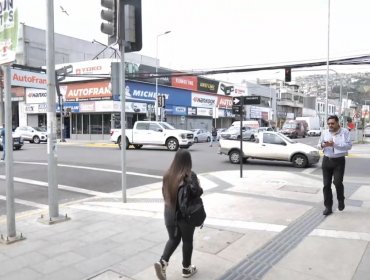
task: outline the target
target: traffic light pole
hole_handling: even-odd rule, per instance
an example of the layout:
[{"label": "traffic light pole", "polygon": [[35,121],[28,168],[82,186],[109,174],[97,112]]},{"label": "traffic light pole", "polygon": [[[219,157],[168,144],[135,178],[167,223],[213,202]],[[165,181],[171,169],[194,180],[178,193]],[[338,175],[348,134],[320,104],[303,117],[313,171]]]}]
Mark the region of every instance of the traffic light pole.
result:
[{"label": "traffic light pole", "polygon": [[242,133],[243,123],[243,102],[240,106],[240,139],[240,151],[239,155],[240,167],[240,178],[244,177],[243,176],[243,137]]},{"label": "traffic light pole", "polygon": [[122,195],[123,203],[127,203],[127,186],[126,165],[126,135],[125,130],[126,126],[125,113],[125,104],[126,100],[125,96],[125,61],[124,57],[125,53],[124,40],[118,45],[120,45],[121,57],[119,81],[119,90],[121,97],[121,154],[121,177]]}]

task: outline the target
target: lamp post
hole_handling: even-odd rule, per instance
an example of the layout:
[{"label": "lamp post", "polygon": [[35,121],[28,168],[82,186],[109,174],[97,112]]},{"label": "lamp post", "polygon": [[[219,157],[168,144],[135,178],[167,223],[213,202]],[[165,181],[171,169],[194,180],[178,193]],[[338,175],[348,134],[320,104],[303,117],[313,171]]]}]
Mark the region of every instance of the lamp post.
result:
[{"label": "lamp post", "polygon": [[[158,43],[159,37],[170,33],[171,32],[170,30],[163,33],[157,35],[156,38],[156,71],[155,88],[155,119],[157,122],[158,118],[158,76],[157,78],[158,72]],[[160,115],[160,120],[162,120],[162,111]]]},{"label": "lamp post", "polygon": [[328,32],[327,39],[327,64],[326,62],[327,67],[326,84],[326,90],[325,107],[325,127],[326,125],[326,121],[328,117],[328,88],[329,70],[329,59],[330,41],[330,0],[328,0],[328,21],[327,34]]}]

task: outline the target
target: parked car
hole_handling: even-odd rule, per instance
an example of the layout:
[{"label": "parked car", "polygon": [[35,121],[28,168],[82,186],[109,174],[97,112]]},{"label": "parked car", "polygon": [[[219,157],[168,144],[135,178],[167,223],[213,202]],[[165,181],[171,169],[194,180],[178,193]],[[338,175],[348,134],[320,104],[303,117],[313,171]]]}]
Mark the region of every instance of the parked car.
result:
[{"label": "parked car", "polygon": [[205,130],[201,129],[191,129],[190,132],[191,130],[194,134],[194,143],[203,142],[210,142],[212,137],[211,133]]},{"label": "parked car", "polygon": [[301,137],[305,138],[308,129],[307,128],[308,126],[306,121],[302,120],[286,120],[283,125],[282,129],[280,132],[285,135],[291,138],[294,138]]},{"label": "parked car", "polygon": [[[291,162],[295,167],[302,168],[307,167],[320,161],[320,157],[319,150],[306,144],[295,142],[281,133],[271,132],[260,132],[258,136],[258,141],[254,142],[247,142],[243,143],[243,161],[245,161],[249,158],[254,159],[271,160]],[[236,164],[240,162],[240,146],[238,141],[228,140],[220,138],[220,144],[219,153],[226,155],[229,157],[230,162]]]},{"label": "parked car", "polygon": [[254,134],[254,138],[257,139],[258,137],[259,132],[269,131],[273,131],[275,130],[271,127],[260,127],[257,129],[256,130]]},{"label": "parked car", "polygon": [[[240,126],[232,126],[225,131],[221,133],[221,138],[224,139],[236,140],[240,139]],[[254,134],[256,131],[256,130],[249,127],[242,127],[242,132],[243,140],[249,140],[254,141],[255,137]]]},{"label": "parked car", "polygon": [[370,137],[370,125],[366,125],[364,129],[364,136],[366,137]]},{"label": "parked car", "polygon": [[321,130],[319,129],[312,129],[308,131],[307,134],[309,136],[321,136]]},{"label": "parked car", "polygon": [[[22,149],[20,148],[24,145],[22,137],[16,132],[14,132],[12,133],[13,143],[13,149],[17,150]],[[0,137],[0,148],[1,152],[3,149],[3,145],[2,147],[3,140],[1,136]],[[1,127],[0,128],[0,136],[2,132],[2,130],[5,128]]]},{"label": "parked car", "polygon": [[47,142],[47,133],[44,128],[35,127],[27,126],[20,126],[22,127],[17,127],[15,130],[23,139],[32,143],[38,144],[42,142]]}]

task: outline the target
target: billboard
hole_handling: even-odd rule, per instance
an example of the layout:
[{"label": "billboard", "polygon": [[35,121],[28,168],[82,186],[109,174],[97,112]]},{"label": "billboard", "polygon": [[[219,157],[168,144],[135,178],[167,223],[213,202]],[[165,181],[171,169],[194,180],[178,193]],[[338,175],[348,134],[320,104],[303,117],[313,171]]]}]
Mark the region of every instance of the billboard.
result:
[{"label": "billboard", "polygon": [[0,65],[6,64],[15,61],[17,45],[18,41],[18,10],[15,5],[16,0],[10,1],[1,1],[0,4]]}]

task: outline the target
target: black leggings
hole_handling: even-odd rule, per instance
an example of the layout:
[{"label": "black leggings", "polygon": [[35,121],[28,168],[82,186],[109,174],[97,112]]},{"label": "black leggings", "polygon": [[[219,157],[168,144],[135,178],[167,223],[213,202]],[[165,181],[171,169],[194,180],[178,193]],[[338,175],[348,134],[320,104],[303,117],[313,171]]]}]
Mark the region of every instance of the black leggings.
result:
[{"label": "black leggings", "polygon": [[343,180],[345,169],[345,157],[333,158],[329,158],[324,156],[322,164],[323,176],[323,182],[324,186],[323,189],[324,199],[324,203],[325,207],[331,208],[333,204],[333,198],[331,186],[333,177],[334,177],[333,183],[334,183],[336,189],[337,197],[338,201],[342,201],[345,199],[344,195],[344,191]]},{"label": "black leggings", "polygon": [[[162,259],[168,262],[171,256],[179,244],[182,238],[183,245],[182,249],[183,257],[183,262],[182,260],[183,267],[189,267],[191,264],[191,260],[193,248],[193,238],[195,227],[188,224],[183,220],[179,220],[177,226],[166,226],[169,235],[169,239],[166,244],[162,257]],[[177,233],[175,237],[176,229],[177,227]]]}]

